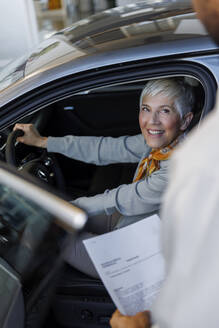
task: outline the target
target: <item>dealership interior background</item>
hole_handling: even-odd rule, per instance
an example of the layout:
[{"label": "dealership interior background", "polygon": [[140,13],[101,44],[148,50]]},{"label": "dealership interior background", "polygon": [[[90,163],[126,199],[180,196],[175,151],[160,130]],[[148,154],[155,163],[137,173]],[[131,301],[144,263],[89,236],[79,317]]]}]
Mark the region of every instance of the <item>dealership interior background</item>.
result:
[{"label": "dealership interior background", "polygon": [[87,17],[92,14],[117,6],[128,4],[130,5],[138,1],[124,0],[13,0],[13,6],[11,1],[5,0],[0,0],[0,12],[2,13],[0,23],[1,30],[2,32],[0,38],[1,45],[0,60],[0,69],[4,68],[8,63],[20,57],[30,51],[40,42],[48,37],[55,32],[66,27],[79,20]]}]

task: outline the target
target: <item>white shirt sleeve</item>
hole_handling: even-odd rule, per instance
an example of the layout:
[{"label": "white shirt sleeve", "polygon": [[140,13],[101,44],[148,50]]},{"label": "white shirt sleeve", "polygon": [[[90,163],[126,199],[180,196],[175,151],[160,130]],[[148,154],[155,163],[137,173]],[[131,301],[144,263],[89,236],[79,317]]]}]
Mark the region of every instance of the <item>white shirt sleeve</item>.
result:
[{"label": "white shirt sleeve", "polygon": [[[169,186],[164,198],[164,206],[161,214],[163,227],[163,239],[164,253],[166,260],[166,267],[167,277],[163,287],[155,305],[153,315],[156,323],[162,328],[195,328],[218,327],[219,323],[219,312],[218,308],[219,300],[219,263],[218,259],[219,239],[219,172],[215,161],[209,161],[209,158],[203,150],[203,156],[198,152],[198,147],[196,147],[187,140],[189,144],[178,153],[174,154],[172,160],[170,168],[171,173]],[[197,141],[203,146],[202,139],[197,137]],[[196,155],[200,154],[200,158]]]}]

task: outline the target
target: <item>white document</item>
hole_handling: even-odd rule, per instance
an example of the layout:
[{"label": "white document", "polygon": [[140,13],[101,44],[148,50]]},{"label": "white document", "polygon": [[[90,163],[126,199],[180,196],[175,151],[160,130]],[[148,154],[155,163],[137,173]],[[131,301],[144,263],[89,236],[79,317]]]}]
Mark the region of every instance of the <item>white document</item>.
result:
[{"label": "white document", "polygon": [[160,220],[157,215],[153,215],[134,224],[84,241],[85,246],[102,280],[112,299],[120,312],[126,315],[133,315],[140,311],[149,310],[161,286],[164,279],[164,260],[160,250]]}]

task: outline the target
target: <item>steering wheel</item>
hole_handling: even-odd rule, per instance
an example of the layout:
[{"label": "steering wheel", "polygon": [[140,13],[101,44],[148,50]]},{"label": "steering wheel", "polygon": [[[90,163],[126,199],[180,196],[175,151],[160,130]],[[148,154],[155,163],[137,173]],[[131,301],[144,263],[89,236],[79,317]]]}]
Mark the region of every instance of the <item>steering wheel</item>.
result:
[{"label": "steering wheel", "polygon": [[58,162],[53,154],[49,153],[45,150],[40,154],[40,156],[33,159],[30,159],[20,164],[17,158],[15,149],[15,145],[17,137],[25,135],[22,130],[15,130],[10,133],[7,139],[6,146],[5,157],[7,163],[18,168],[21,171],[26,171],[47,183],[55,186],[60,190],[64,192],[65,190],[65,185],[64,181],[65,181],[60,168]]},{"label": "steering wheel", "polygon": [[7,139],[6,148],[5,156],[6,158],[6,162],[11,165],[18,167],[19,164],[18,163],[16,158],[15,149],[15,144],[17,137],[25,135],[23,134],[25,133],[21,130],[16,130],[12,132],[11,132],[8,137]]}]

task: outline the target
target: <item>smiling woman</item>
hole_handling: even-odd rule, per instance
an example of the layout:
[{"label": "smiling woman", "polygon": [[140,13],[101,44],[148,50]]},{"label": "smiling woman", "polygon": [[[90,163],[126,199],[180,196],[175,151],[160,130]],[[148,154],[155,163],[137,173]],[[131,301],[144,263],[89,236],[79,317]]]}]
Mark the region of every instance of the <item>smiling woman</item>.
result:
[{"label": "smiling woman", "polygon": [[133,181],[128,184],[124,184],[100,194],[90,197],[80,197],[72,201],[72,203],[86,210],[90,217],[87,226],[87,232],[83,233],[75,246],[75,241],[70,241],[65,255],[66,261],[82,271],[95,277],[97,274],[85,251],[82,240],[89,237],[131,224],[159,211],[162,196],[168,181],[167,171],[170,156],[178,143],[182,141],[183,135],[193,116],[191,112],[194,100],[192,87],[181,78],[151,80],[143,89],[140,101],[139,121],[142,134],[114,138],[110,137],[93,137],[69,135],[62,137],[42,137],[32,124],[16,124],[14,129],[20,129],[24,132],[23,136],[17,138],[18,141],[34,146],[45,148],[50,152],[55,152],[80,161],[97,165],[106,165],[114,163],[138,163],[138,167],[135,173]]},{"label": "smiling woman", "polygon": [[189,85],[187,85],[180,79],[165,79],[161,80],[154,80],[148,83],[141,95],[140,104],[139,124],[143,135],[147,145],[154,149],[159,149],[169,145],[187,129],[193,117],[192,111],[194,103],[194,97],[192,89]]},{"label": "smiling woman", "polygon": [[180,129],[180,125],[181,119],[179,114],[173,105],[173,101],[166,97],[162,95],[152,96],[148,95],[144,96],[140,112],[139,118],[139,122],[142,133],[148,145],[154,149],[162,148],[168,145],[179,135]]}]

